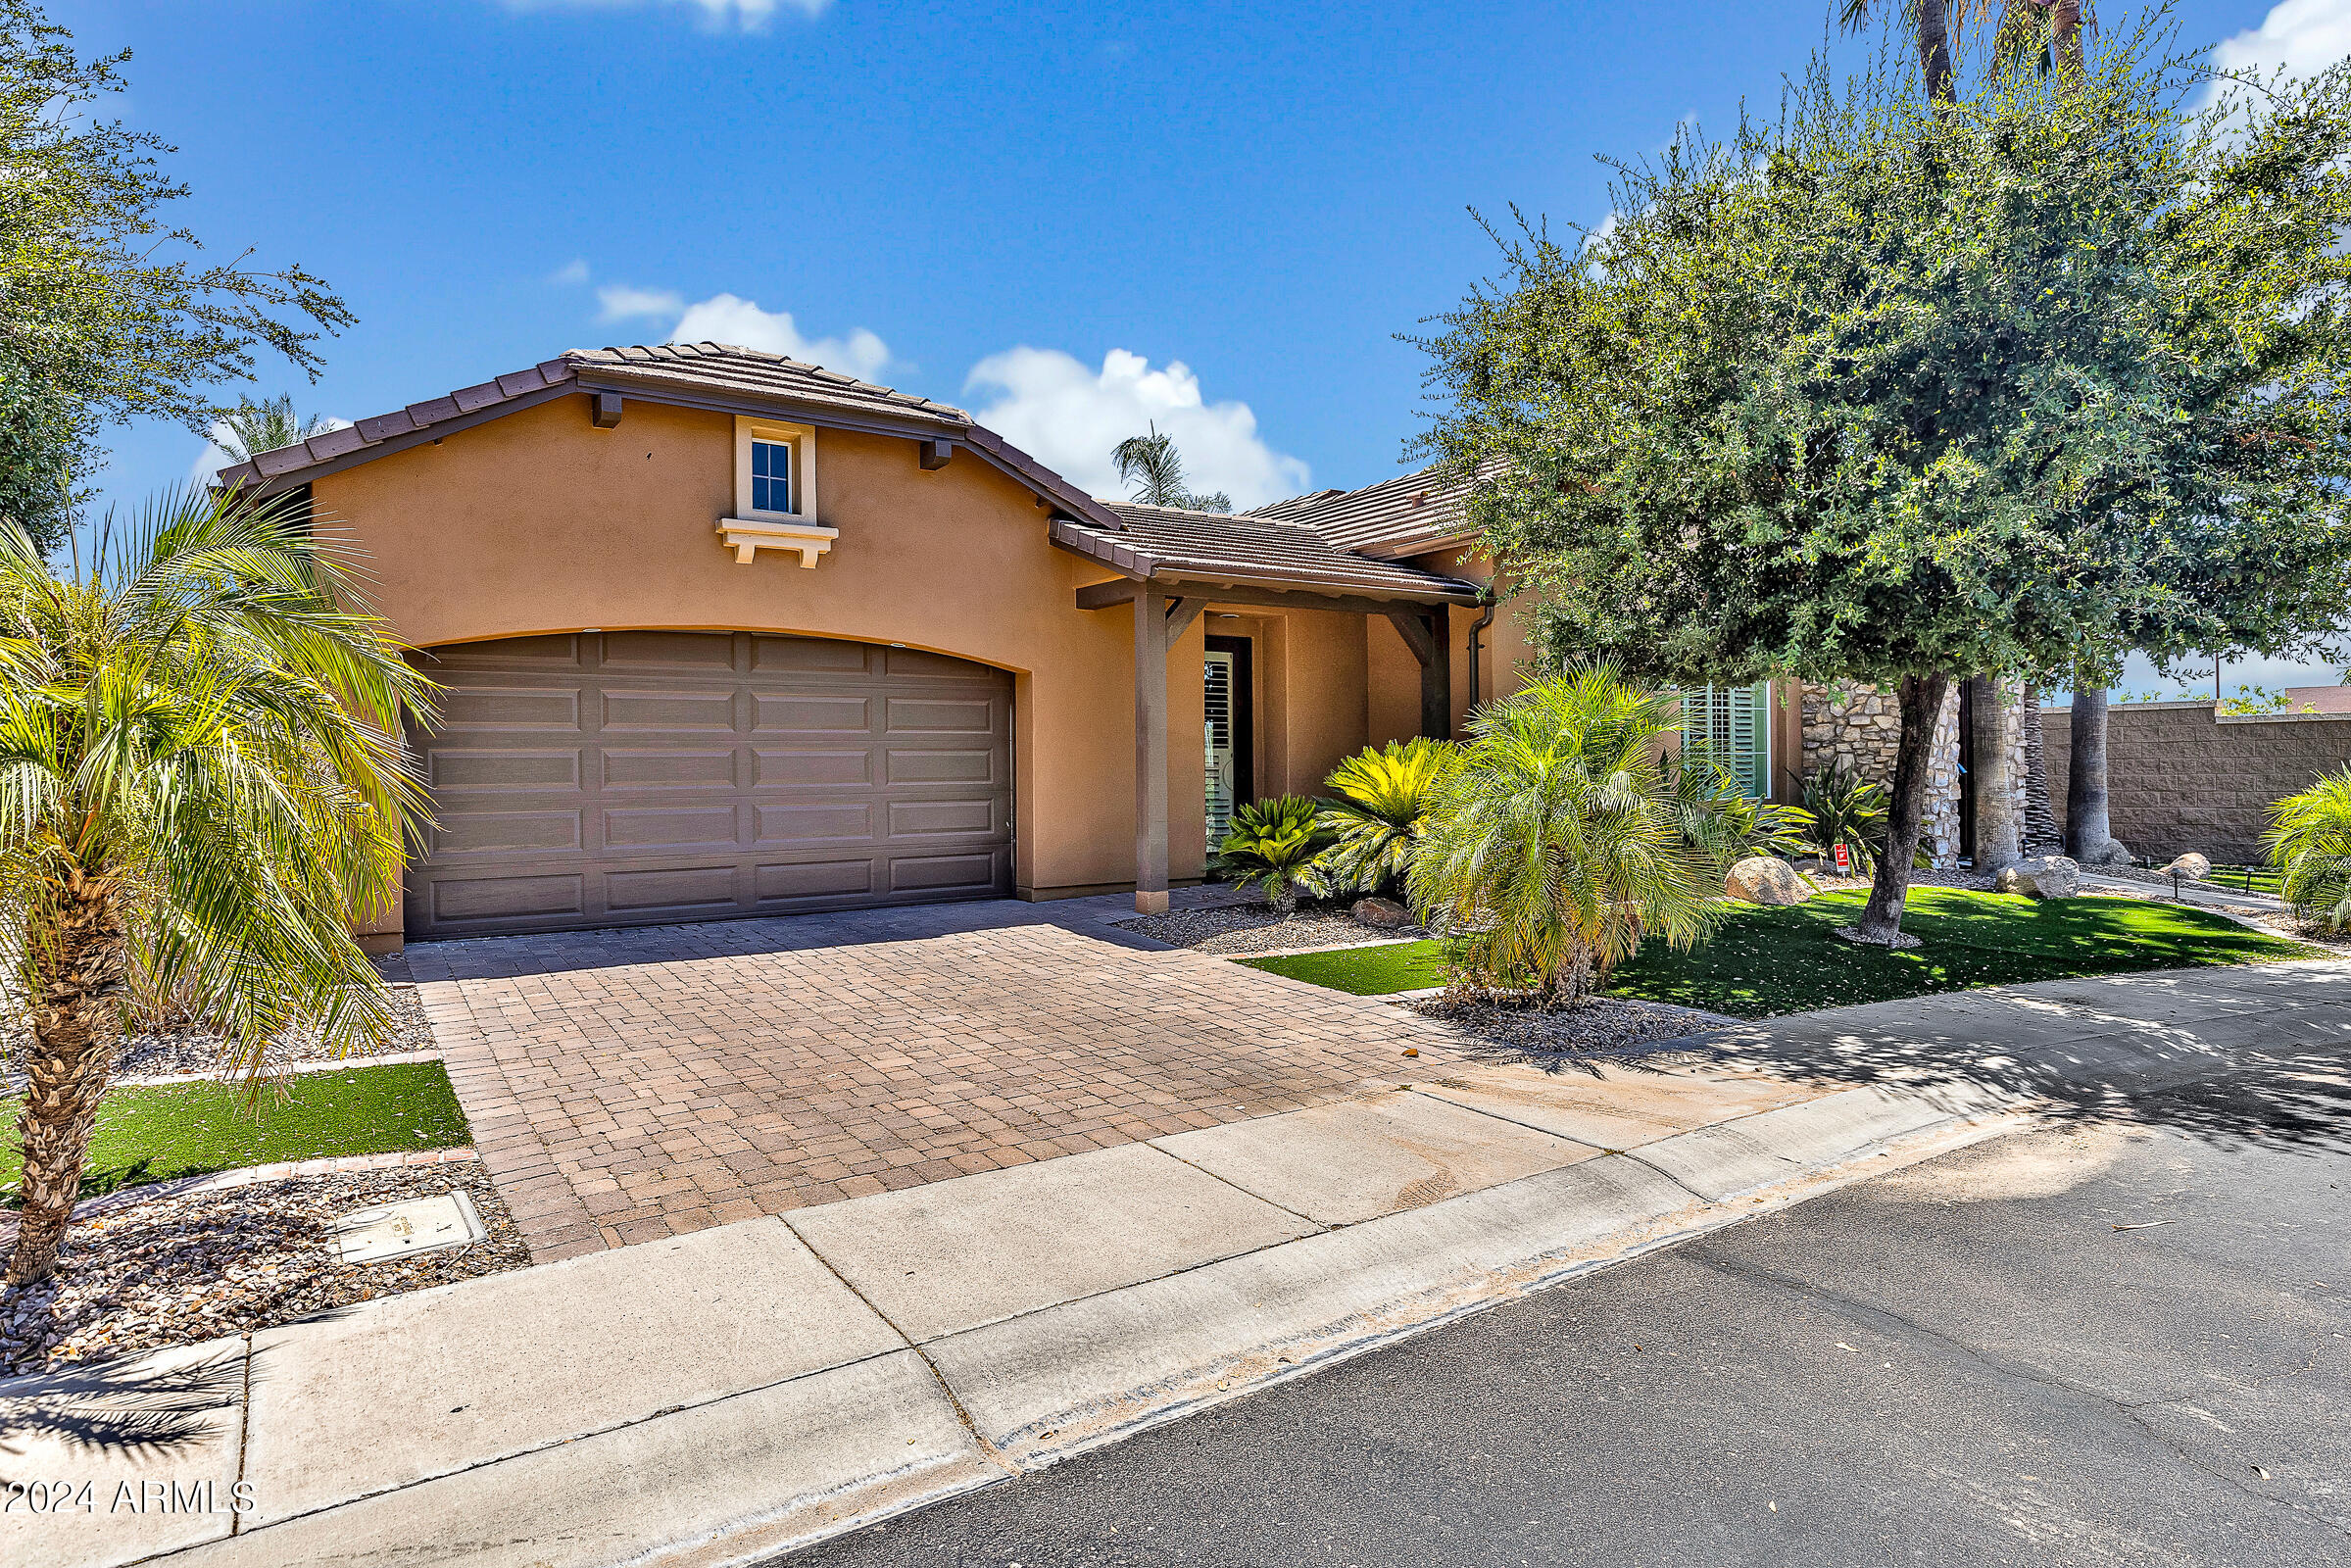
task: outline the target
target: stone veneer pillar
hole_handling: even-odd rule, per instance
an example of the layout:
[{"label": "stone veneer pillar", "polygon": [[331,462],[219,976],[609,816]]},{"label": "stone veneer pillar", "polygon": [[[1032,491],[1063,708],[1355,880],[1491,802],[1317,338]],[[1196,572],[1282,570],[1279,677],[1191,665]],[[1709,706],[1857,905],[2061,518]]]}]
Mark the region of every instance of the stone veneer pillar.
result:
[{"label": "stone veneer pillar", "polygon": [[[1802,685],[1803,773],[1827,763],[1889,789],[1900,734],[1899,705],[1893,693],[1864,683],[1840,682],[1830,685]],[[1957,729],[1959,683],[1954,681],[1938,718],[1929,764],[1927,806],[1921,838],[1937,869],[1955,865],[1959,852],[1959,745]],[[2022,775],[2021,733],[2015,774]]]}]

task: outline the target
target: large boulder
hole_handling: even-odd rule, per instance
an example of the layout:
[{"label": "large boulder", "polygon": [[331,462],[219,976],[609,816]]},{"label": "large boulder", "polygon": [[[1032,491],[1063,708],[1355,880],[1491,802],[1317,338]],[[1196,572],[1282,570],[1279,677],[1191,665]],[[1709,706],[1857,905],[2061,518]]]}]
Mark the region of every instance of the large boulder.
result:
[{"label": "large boulder", "polygon": [[1366,897],[1357,901],[1350,908],[1351,915],[1358,923],[1378,929],[1395,929],[1411,924],[1411,916],[1405,906],[1394,901],[1377,897]]},{"label": "large boulder", "polygon": [[2026,859],[2001,870],[1995,878],[1994,887],[1997,892],[2046,899],[2077,896],[2080,891],[2080,865],[2062,855]]},{"label": "large boulder", "polygon": [[2178,857],[2162,869],[2164,873],[2187,880],[2200,880],[2209,876],[2212,868],[2209,858],[2199,853],[2189,852]]},{"label": "large boulder", "polygon": [[1727,874],[1724,892],[1727,897],[1758,905],[1790,906],[1804,903],[1810,892],[1794,868],[1786,861],[1770,857],[1750,857],[1736,862]]},{"label": "large boulder", "polygon": [[2121,841],[2110,838],[2087,854],[2082,862],[2094,866],[2129,866],[2132,860],[2131,853]]}]

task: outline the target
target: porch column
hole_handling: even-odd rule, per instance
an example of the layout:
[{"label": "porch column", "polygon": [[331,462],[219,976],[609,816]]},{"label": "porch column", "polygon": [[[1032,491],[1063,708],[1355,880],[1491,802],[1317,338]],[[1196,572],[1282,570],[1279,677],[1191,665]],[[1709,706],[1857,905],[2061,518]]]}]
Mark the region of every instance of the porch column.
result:
[{"label": "porch column", "polygon": [[1168,624],[1166,594],[1143,585],[1132,600],[1135,625],[1135,708],[1136,909],[1145,914],[1168,909],[1168,825],[1167,677]]},{"label": "porch column", "polygon": [[1449,655],[1449,610],[1444,604],[1431,607],[1412,605],[1390,605],[1386,612],[1420,664],[1421,709],[1419,734],[1434,739],[1449,739],[1451,718]]}]

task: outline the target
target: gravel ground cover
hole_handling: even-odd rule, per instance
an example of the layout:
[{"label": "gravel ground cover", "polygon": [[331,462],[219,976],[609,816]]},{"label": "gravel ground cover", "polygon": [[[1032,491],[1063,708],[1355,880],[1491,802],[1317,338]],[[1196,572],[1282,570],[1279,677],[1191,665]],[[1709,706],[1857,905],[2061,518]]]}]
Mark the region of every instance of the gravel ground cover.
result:
[{"label": "gravel ground cover", "polygon": [[[45,1370],[267,1328],[355,1302],[524,1266],[532,1260],[525,1243],[478,1159],[298,1178],[151,1200],[77,1222],[69,1234],[57,1276],[30,1287],[0,1292],[0,1376]],[[459,1189],[465,1188],[489,1232],[485,1240],[461,1249],[357,1265],[338,1262],[330,1222],[354,1209]],[[0,1239],[13,1244],[14,1225],[0,1225]]]},{"label": "gravel ground cover", "polygon": [[1173,910],[1117,922],[1120,927],[1160,942],[1215,955],[1246,955],[1290,950],[1355,946],[1380,938],[1422,938],[1428,934],[1416,925],[1391,929],[1368,927],[1353,920],[1344,906],[1303,905],[1287,919],[1280,918],[1268,905],[1254,902],[1204,908]]},{"label": "gravel ground cover", "polygon": [[1606,998],[1595,999],[1573,1008],[1544,1009],[1439,995],[1400,1004],[1486,1044],[1506,1048],[1510,1053],[1554,1056],[1618,1056],[1647,1054],[1652,1048],[1740,1021],[1724,1014],[1665,1004]]},{"label": "gravel ground cover", "polygon": [[[223,1069],[223,1043],[219,1036],[195,1028],[126,1035],[119,1045],[114,1078],[152,1077],[214,1072]],[[313,1033],[295,1031],[269,1044],[265,1054],[264,1068],[278,1068],[299,1063],[418,1053],[436,1049],[414,984],[395,984],[391,989],[395,1024],[388,1037],[370,1050],[339,1055],[326,1050]],[[0,1059],[5,1061],[5,1076],[11,1088],[21,1086],[24,1072],[22,1054],[27,1038],[14,1031],[0,1034]]]}]

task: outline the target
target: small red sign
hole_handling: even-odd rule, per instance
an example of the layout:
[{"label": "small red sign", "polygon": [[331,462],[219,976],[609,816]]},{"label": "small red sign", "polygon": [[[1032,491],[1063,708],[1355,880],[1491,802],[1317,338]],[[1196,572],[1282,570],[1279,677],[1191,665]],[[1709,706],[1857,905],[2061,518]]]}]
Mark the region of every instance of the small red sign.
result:
[{"label": "small red sign", "polygon": [[1839,841],[1834,847],[1834,858],[1837,873],[1841,876],[1850,874],[1851,861],[1847,846]]}]

